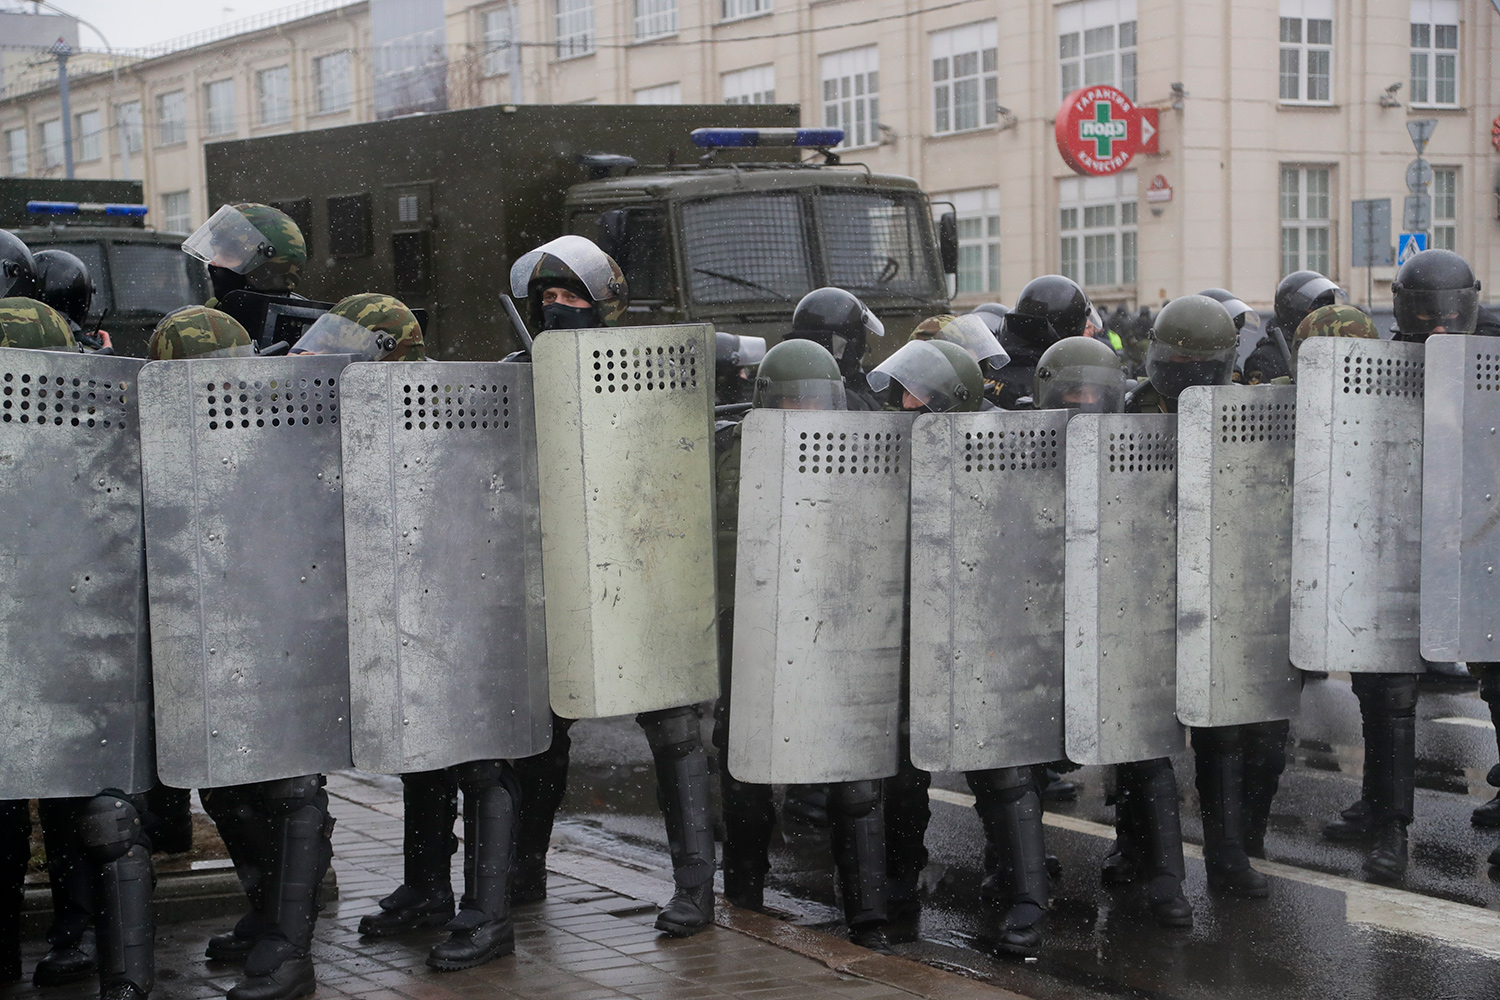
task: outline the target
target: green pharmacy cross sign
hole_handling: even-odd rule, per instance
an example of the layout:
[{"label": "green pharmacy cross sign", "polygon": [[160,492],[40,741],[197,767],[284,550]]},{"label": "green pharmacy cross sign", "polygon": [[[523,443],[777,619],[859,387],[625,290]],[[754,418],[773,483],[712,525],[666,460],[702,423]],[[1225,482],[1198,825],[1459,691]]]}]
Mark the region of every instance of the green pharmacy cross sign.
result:
[{"label": "green pharmacy cross sign", "polygon": [[1091,86],[1074,91],[1064,101],[1055,121],[1055,134],[1060,154],[1070,167],[1080,174],[1105,175],[1123,170],[1138,153],[1157,153],[1158,118],[1156,109],[1136,107],[1123,92],[1111,86]]}]

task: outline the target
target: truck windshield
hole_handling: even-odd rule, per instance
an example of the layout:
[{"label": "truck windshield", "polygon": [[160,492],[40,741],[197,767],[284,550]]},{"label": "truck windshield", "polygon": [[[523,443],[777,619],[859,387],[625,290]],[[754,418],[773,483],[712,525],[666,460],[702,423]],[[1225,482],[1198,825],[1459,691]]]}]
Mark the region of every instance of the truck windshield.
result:
[{"label": "truck windshield", "polygon": [[906,192],[873,190],[820,190],[815,199],[818,232],[824,245],[829,271],[827,284],[861,294],[891,294],[924,299],[943,296],[936,264],[930,249],[930,229],[921,200]]},{"label": "truck windshield", "polygon": [[685,203],[682,208],[685,252],[692,299],[704,303],[719,303],[780,301],[794,304],[816,285],[801,194],[793,192],[736,194]]},{"label": "truck windshield", "polygon": [[174,246],[145,243],[114,242],[110,247],[111,276],[113,281],[115,306],[120,312],[164,314],[181,306],[203,302],[205,290],[190,270],[198,265]]}]

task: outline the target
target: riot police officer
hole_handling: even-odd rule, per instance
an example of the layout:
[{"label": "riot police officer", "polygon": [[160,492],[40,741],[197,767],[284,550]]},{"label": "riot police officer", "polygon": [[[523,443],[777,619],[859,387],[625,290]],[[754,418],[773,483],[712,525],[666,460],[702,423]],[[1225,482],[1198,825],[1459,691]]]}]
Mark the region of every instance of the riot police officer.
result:
[{"label": "riot police officer", "polygon": [[[1411,673],[1354,673],[1351,682],[1361,708],[1365,762],[1361,798],[1341,812],[1340,817],[1324,827],[1324,835],[1333,840],[1372,842],[1363,869],[1373,878],[1389,881],[1403,877],[1408,864],[1408,827],[1414,818],[1416,704],[1421,663],[1413,663]],[[1392,288],[1397,341],[1423,342],[1433,333],[1473,333],[1477,321],[1479,284],[1465,259],[1448,250],[1427,250],[1413,255],[1398,269]],[[1500,696],[1493,664],[1475,665],[1481,674],[1481,691],[1494,717]],[[1500,776],[1492,769],[1491,782]]]},{"label": "riot police officer", "polygon": [[[713,741],[720,752],[720,776],[725,828],[724,853],[725,897],[737,906],[762,909],[765,877],[769,870],[768,845],[775,819],[771,785],[740,781],[731,774],[727,765],[731,707],[734,572],[739,500],[741,423],[727,423],[716,431],[716,495],[720,597],[720,697],[716,705]],[[889,952],[884,933],[887,901],[885,823],[881,781],[875,780],[833,782],[827,787],[833,850],[850,936],[852,942],[879,952]],[[807,340],[788,339],[768,350],[756,373],[754,407],[831,410],[844,409],[847,397],[841,368],[825,347]]]},{"label": "riot police officer", "polygon": [[1244,380],[1248,383],[1267,382],[1290,375],[1290,346],[1296,330],[1307,314],[1320,307],[1347,300],[1347,294],[1334,282],[1316,271],[1300,270],[1286,275],[1278,285],[1274,298],[1274,317],[1244,365]]},{"label": "riot police officer", "polygon": [[1084,335],[1091,307],[1085,293],[1073,280],[1061,275],[1044,275],[1030,281],[1023,289],[1014,307],[1005,317],[999,340],[1010,357],[1010,363],[988,392],[990,400],[1002,408],[1014,409],[1023,407],[1022,401],[1032,389],[1035,368],[1042,352],[1062,338]]},{"label": "riot police officer", "polygon": [[36,281],[36,268],[33,255],[25,243],[8,230],[0,229],[0,298],[18,297],[35,299],[39,290]]},{"label": "riot police officer", "polygon": [[821,345],[835,357],[844,379],[850,410],[875,410],[880,408],[871,391],[862,362],[868,346],[868,335],[884,336],[884,325],[859,298],[842,288],[824,287],[809,292],[800,300],[794,310],[791,329],[785,339],[807,339]]},{"label": "riot police officer", "polygon": [[183,251],[207,264],[213,293],[206,305],[226,310],[258,339],[263,333],[257,326],[265,317],[253,315],[255,298],[302,299],[295,291],[302,267],[307,263],[305,238],[294,220],[279,210],[259,203],[224,205],[182,244]]},{"label": "riot police officer", "polygon": [[[645,733],[655,761],[659,803],[666,824],[674,871],[675,893],[656,921],[656,928],[674,936],[689,936],[703,930],[712,919],[714,843],[708,804],[708,766],[695,707],[687,705],[639,714],[636,719]],[[542,331],[618,325],[628,303],[628,286],[619,265],[587,238],[565,235],[522,256],[512,268],[512,294],[528,302],[531,319]],[[555,815],[565,793],[571,741],[567,732],[574,721],[553,714],[552,746],[544,753],[515,761],[523,794],[511,893],[513,902],[536,901],[546,896],[546,857]],[[519,352],[506,360],[529,360],[527,353]]]},{"label": "riot police officer", "polygon": [[1034,383],[1033,406],[1038,409],[1071,409],[1091,413],[1121,412],[1126,392],[1124,372],[1118,355],[1104,342],[1094,338],[1070,337],[1058,342],[1044,352],[1037,364]]}]

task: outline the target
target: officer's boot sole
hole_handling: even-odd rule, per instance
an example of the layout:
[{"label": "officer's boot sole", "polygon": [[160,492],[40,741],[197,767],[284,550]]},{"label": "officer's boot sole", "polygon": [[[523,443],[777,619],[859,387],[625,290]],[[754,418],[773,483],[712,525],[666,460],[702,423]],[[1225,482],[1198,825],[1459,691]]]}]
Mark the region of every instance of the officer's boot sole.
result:
[{"label": "officer's boot sole", "polygon": [[227,1000],[291,1000],[312,994],[317,989],[313,963],[310,957],[288,957],[271,973],[263,975],[251,975],[227,992]]},{"label": "officer's boot sole", "polygon": [[1487,829],[1500,828],[1500,795],[1496,798],[1474,809],[1471,815],[1471,822],[1473,826]]},{"label": "officer's boot sole", "polygon": [[699,888],[678,888],[673,897],[659,915],[654,925],[656,929],[672,937],[689,937],[701,932],[713,922],[713,886],[710,882]]},{"label": "officer's boot sole", "polygon": [[480,966],[497,958],[513,955],[515,948],[515,943],[513,927],[508,920],[492,929],[487,924],[469,932],[457,932],[447,941],[434,946],[425,963],[439,972],[460,971]]}]

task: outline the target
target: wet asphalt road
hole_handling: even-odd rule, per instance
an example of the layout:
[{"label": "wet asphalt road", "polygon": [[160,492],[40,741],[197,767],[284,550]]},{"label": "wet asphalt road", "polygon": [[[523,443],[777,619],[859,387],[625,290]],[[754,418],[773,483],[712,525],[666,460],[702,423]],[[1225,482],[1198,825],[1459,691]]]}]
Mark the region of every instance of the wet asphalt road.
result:
[{"label": "wet asphalt road", "polygon": [[[1047,944],[1036,962],[993,958],[985,943],[995,917],[979,903],[981,830],[961,774],[935,775],[923,911],[915,941],[897,946],[899,953],[969,974],[1043,1000],[1101,997],[1363,1000],[1500,997],[1500,891],[1485,861],[1500,833],[1472,828],[1469,812],[1494,794],[1483,778],[1497,757],[1494,731],[1473,684],[1425,684],[1419,705],[1417,821],[1412,828],[1412,867],[1399,888],[1374,885],[1363,878],[1361,847],[1327,843],[1319,835],[1322,824],[1359,795],[1359,714],[1346,676],[1308,682],[1292,732],[1294,752],[1273,810],[1266,862],[1256,864],[1273,877],[1271,899],[1254,901],[1210,897],[1196,849],[1189,849],[1187,895],[1198,913],[1191,931],[1158,930],[1134,890],[1103,889],[1096,873],[1111,840],[1111,811],[1103,804],[1102,769],[1086,768],[1070,776],[1082,784],[1076,802],[1047,805],[1047,846],[1062,859],[1065,874],[1055,888]],[[629,718],[579,723],[573,730],[573,770],[558,836],[654,866],[665,866],[665,843],[644,736]],[[774,853],[769,904],[791,920],[838,929],[831,865],[819,833],[793,825]],[[1190,751],[1175,757],[1187,840],[1201,841]]]}]

